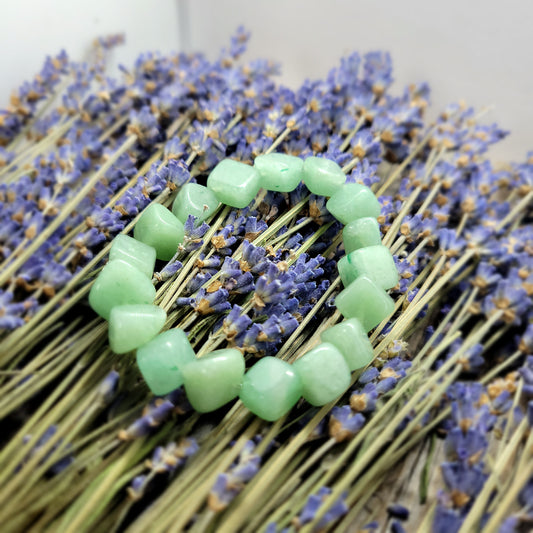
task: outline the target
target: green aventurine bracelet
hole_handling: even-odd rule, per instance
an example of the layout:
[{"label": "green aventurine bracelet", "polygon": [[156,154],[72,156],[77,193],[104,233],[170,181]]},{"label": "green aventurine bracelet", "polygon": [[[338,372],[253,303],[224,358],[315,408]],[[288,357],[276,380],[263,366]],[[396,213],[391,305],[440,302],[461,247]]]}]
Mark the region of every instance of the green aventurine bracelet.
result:
[{"label": "green aventurine bracelet", "polygon": [[[90,306],[101,316],[109,321],[109,340],[111,349],[118,354],[137,349],[137,363],[146,383],[155,395],[164,395],[183,385],[191,405],[200,413],[217,409],[238,396],[248,409],[265,420],[274,421],[286,414],[302,395],[311,405],[320,406],[338,398],[349,387],[351,371],[363,367],[372,360],[373,352],[367,333],[393,312],[394,302],[385,291],[398,283],[398,273],[390,251],[382,245],[377,218],[380,212],[379,202],[370,189],[363,185],[345,182],[345,175],[336,163],[325,158],[311,157],[305,159],[275,153],[257,157],[253,166],[227,159],[220,162],[208,177],[207,187],[193,183],[184,185],[174,201],[172,212],[157,203],[147,207],[135,226],[134,238],[119,234],[113,241],[109,261],[95,281],[89,295]],[[221,202],[234,208],[244,208],[254,199],[260,188],[281,192],[291,192],[302,181],[313,194],[330,197],[325,206],[335,218],[344,224],[343,239],[346,255],[339,261],[338,270],[345,288],[336,297],[335,304],[346,320],[321,333],[322,342],[291,364],[275,357],[265,356],[245,373],[244,355],[236,348],[216,350],[200,358],[196,357],[184,331],[178,328],[159,333],[166,320],[166,311],[154,305],[155,289],[151,281],[156,259],[170,260],[184,238],[184,223],[189,215],[195,215],[200,223],[214,213]]]}]

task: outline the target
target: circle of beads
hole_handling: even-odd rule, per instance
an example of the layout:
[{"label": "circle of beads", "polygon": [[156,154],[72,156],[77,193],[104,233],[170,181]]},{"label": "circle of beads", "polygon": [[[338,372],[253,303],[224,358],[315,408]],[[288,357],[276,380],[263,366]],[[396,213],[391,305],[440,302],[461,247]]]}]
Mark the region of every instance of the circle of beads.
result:
[{"label": "circle of beads", "polygon": [[[303,159],[283,154],[273,153],[256,157],[253,167],[230,159],[222,160],[209,175],[206,186],[195,183],[185,184],[175,198],[171,211],[159,204],[152,204],[145,209],[136,224],[133,237],[119,235],[113,241],[108,262],[93,284],[89,296],[89,304],[101,316],[109,321],[109,344],[114,353],[126,353],[135,350],[139,369],[151,391],[157,395],[166,394],[183,385],[191,405],[199,412],[214,411],[238,396],[248,409],[261,418],[272,422],[287,414],[301,397],[316,406],[324,405],[340,397],[350,386],[352,371],[365,367],[374,358],[368,332],[394,312],[394,302],[386,291],[398,283],[398,273],[390,250],[382,244],[378,221],[380,204],[371,190],[362,184],[346,183],[345,174],[335,161],[317,157]],[[338,271],[345,288],[335,298],[335,305],[344,317],[343,321],[321,332],[321,342],[290,364],[280,358],[265,356],[246,372],[244,355],[236,348],[219,349],[197,358],[184,330],[174,327],[162,332],[167,318],[165,311],[154,304],[155,289],[151,281],[156,259],[170,260],[184,238],[184,223],[191,214],[199,224],[213,215],[221,203],[236,208],[244,208],[253,201],[260,189],[281,192],[292,192],[302,180],[312,194],[329,197],[325,207],[344,227],[342,236],[346,255],[338,262]]]}]

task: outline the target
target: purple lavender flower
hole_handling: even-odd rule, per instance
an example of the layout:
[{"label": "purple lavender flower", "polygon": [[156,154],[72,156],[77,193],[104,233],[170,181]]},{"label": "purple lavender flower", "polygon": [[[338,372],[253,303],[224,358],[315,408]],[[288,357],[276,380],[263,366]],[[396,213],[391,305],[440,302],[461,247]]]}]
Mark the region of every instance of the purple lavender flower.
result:
[{"label": "purple lavender flower", "polygon": [[180,246],[180,251],[190,252],[199,248],[204,242],[202,238],[209,229],[210,226],[205,222],[198,224],[196,217],[189,215],[184,225],[184,229],[185,233],[183,242]]},{"label": "purple lavender flower", "polygon": [[36,300],[30,299],[23,302],[13,302],[14,294],[8,290],[6,291],[0,291],[0,330],[12,330],[19,327],[25,323],[24,316],[27,312],[32,310],[37,304]]},{"label": "purple lavender flower", "polygon": [[493,293],[486,296],[482,303],[482,309],[485,314],[489,316],[498,311],[503,311],[503,315],[502,320],[508,323],[517,325],[521,323],[523,317],[532,306],[532,302],[525,289],[514,284],[509,279],[504,279],[498,282]]},{"label": "purple lavender flower", "polygon": [[363,389],[354,391],[350,398],[350,406],[352,410],[356,412],[369,413],[375,410],[377,401],[379,394],[374,383],[367,383]]},{"label": "purple lavender flower", "polygon": [[463,463],[455,462],[446,462],[441,465],[442,475],[447,488],[452,494],[452,498],[453,502],[456,507],[462,507],[468,503],[479,494],[488,476],[483,471],[481,467],[477,466],[471,466]]},{"label": "purple lavender flower", "polygon": [[338,442],[342,442],[351,439],[362,428],[366,421],[365,417],[360,413],[354,413],[348,404],[341,407],[334,407],[331,413],[329,424],[329,430],[330,436]]},{"label": "purple lavender flower", "polygon": [[287,299],[297,288],[292,274],[279,265],[270,264],[266,273],[258,278],[256,285],[256,289],[254,293],[254,303],[257,308],[262,308],[266,305],[280,303]]},{"label": "purple lavender flower", "polygon": [[125,429],[120,431],[118,435],[119,439],[127,441],[145,436],[149,434],[158,426],[169,417],[174,407],[173,403],[168,400],[157,400],[147,407],[146,411],[142,416],[137,419]]},{"label": "purple lavender flower", "polygon": [[[294,520],[295,524],[299,527],[312,521],[321,507],[324,499],[331,493],[331,489],[327,487],[321,487],[317,493],[310,495],[305,506],[298,517]],[[348,496],[345,492],[326,512],[320,520],[313,531],[319,531],[329,526],[333,526],[337,521],[340,518],[348,512],[348,507],[344,500]]]},{"label": "purple lavender flower", "polygon": [[223,288],[219,288],[212,292],[208,289],[201,288],[196,294],[192,306],[195,311],[202,315],[222,312],[231,308],[231,305],[228,301],[229,292]]},{"label": "purple lavender flower", "polygon": [[400,520],[408,520],[410,514],[408,509],[404,506],[399,504],[394,503],[387,506],[387,510],[388,514]]},{"label": "purple lavender flower", "polygon": [[[40,460],[39,464],[45,463],[48,459],[58,448],[63,447],[63,457],[53,463],[47,471],[48,476],[57,475],[70,465],[74,461],[74,457],[69,454],[65,455],[65,451],[72,447],[70,444],[63,446],[63,440],[61,437],[47,452]],[[45,431],[28,454],[26,456],[21,464],[17,467],[17,471],[35,455],[39,453],[41,450],[56,433],[58,429],[56,425],[50,425]],[[32,436],[30,435],[25,435],[23,439],[23,443],[29,442]]]},{"label": "purple lavender flower", "polygon": [[251,271],[252,273],[261,275],[265,273],[271,262],[267,257],[265,248],[255,246],[248,241],[248,239],[244,239],[243,244],[242,258],[240,262],[240,266],[243,271]]},{"label": "purple lavender flower", "polygon": [[210,492],[208,498],[208,507],[214,511],[218,512],[226,508],[233,499],[242,491],[245,486],[255,475],[258,472],[261,461],[261,457],[254,453],[255,448],[257,443],[250,439],[245,445],[238,458],[231,466],[228,471],[220,474]]},{"label": "purple lavender flower", "polygon": [[101,400],[104,405],[109,404],[115,396],[117,392],[118,386],[118,382],[120,377],[118,373],[114,370],[113,370],[107,374],[107,375],[101,382],[97,392],[98,396]]}]

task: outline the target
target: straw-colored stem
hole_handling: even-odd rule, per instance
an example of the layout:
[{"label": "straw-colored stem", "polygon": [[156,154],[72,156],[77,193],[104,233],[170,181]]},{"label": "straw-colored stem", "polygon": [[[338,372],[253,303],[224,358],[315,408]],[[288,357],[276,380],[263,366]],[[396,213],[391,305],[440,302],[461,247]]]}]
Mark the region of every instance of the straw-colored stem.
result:
[{"label": "straw-colored stem", "polygon": [[87,195],[92,188],[98,183],[119,157],[134,145],[136,141],[136,137],[131,135],[114,154],[76,194],[75,196],[66,203],[53,221],[45,228],[44,228],[19,257],[12,262],[7,267],[0,275],[0,286],[8,281],[11,277],[60,226],[68,217],[77,206]]},{"label": "straw-colored stem", "polygon": [[[323,506],[318,512],[314,520],[301,531],[307,533],[320,519],[351,481],[357,477],[377,454],[383,443],[392,437],[395,430],[402,421],[430,389],[434,387],[439,391],[443,385],[437,386],[437,383],[442,383],[442,379],[460,360],[468,348],[483,338],[483,337],[501,317],[504,312],[498,312],[488,319],[475,335],[470,336],[468,342],[464,342],[454,355],[444,362],[442,366],[429,378],[425,380],[424,387],[418,389],[388,424],[386,428],[381,432],[379,441],[375,443],[365,452],[364,457],[360,457],[356,463],[350,467],[341,480],[337,482],[333,491],[327,498]],[[332,476],[332,471],[329,471],[321,481],[322,484],[326,484]],[[452,375],[457,376],[461,368],[457,366]],[[417,415],[416,420],[421,416]]]},{"label": "straw-colored stem", "polygon": [[361,115],[358,120],[355,126],[354,127],[346,137],[341,145],[339,149],[343,153],[349,145],[351,141],[356,134],[365,122],[366,118],[364,113],[361,113]]},{"label": "straw-colored stem", "polygon": [[418,154],[426,145],[429,141],[436,130],[436,126],[433,126],[427,133],[424,137],[413,149],[403,162],[393,171],[382,185],[378,190],[376,194],[378,197],[384,194],[391,185],[400,177],[402,173],[405,169]]},{"label": "straw-colored stem", "polygon": [[268,154],[274,151],[285,139],[290,133],[291,133],[292,129],[287,127],[281,134],[277,136],[276,140],[273,143],[265,152],[265,154]]},{"label": "straw-colored stem", "polygon": [[67,132],[78,118],[78,116],[74,116],[69,119],[59,126],[52,132],[47,135],[36,144],[31,146],[16,157],[0,171],[0,177],[4,176],[10,170],[14,167],[20,165],[25,160],[35,157],[40,154]]}]

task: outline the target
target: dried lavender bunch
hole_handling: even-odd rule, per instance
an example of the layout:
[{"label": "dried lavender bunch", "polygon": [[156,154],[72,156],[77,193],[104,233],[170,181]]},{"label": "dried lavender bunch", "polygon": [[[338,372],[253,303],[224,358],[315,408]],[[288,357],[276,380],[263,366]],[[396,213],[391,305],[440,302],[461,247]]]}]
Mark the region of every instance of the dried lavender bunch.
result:
[{"label": "dried lavender bunch", "polygon": [[[88,530],[309,531],[356,527],[374,530],[388,523],[394,532],[413,527],[437,531],[518,530],[530,521],[531,442],[523,442],[531,424],[531,343],[533,230],[531,224],[533,160],[494,169],[485,152],[507,134],[496,125],[482,125],[473,109],[451,104],[430,126],[423,121],[430,93],[427,84],[412,85],[399,95],[391,95],[392,65],[388,53],[351,54],[323,80],[307,81],[294,92],[274,82],[278,67],[263,59],[239,65],[249,35],[241,28],[215,62],[199,54],[171,56],[145,53],[118,80],[104,76],[105,55],[118,38],[99,40],[93,64],[72,64],[63,54],[45,64],[41,78],[19,90],[18,102],[1,115],[0,189],[1,211],[0,258],[2,362],[0,413],[9,423],[0,460],[2,519],[13,530],[83,531]],[[208,172],[225,156],[251,163],[257,155],[275,150],[301,156],[320,154],[342,164],[349,180],[370,185],[380,198],[383,241],[392,251],[402,279],[392,292],[398,306],[391,320],[374,330],[375,359],[338,403],[317,410],[301,402],[287,418],[270,425],[252,417],[239,403],[208,416],[193,413],[181,389],[160,399],[151,397],[130,360],[109,352],[105,326],[85,306],[85,295],[116,234],[131,231],[141,211],[153,200],[169,206],[180,187],[191,180],[204,184]],[[249,360],[269,354],[291,361],[318,341],[320,332],[340,319],[333,302],[340,285],[335,264],[343,252],[339,226],[326,211],[324,197],[311,196],[303,184],[290,194],[265,193],[244,210],[224,208],[200,226],[190,216],[184,242],[171,261],[156,265],[157,303],[169,312],[169,324],[185,328],[200,355],[220,345],[237,346]]]}]

